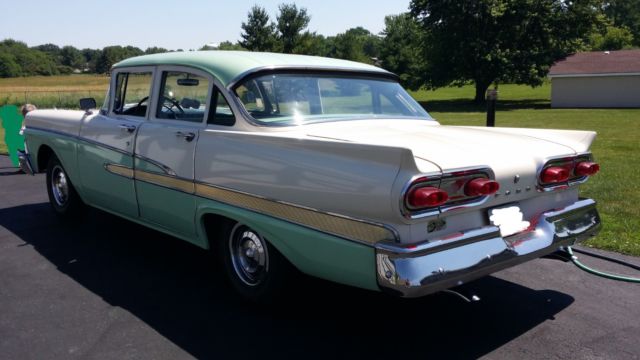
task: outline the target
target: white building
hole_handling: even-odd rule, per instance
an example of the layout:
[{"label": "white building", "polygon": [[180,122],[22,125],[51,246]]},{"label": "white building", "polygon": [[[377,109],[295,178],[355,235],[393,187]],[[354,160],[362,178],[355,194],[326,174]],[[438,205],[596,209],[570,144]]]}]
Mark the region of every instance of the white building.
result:
[{"label": "white building", "polygon": [[640,50],[620,50],[622,51],[588,52],[578,53],[558,62],[551,67],[549,75],[552,84],[551,97],[551,106],[557,108],[587,108],[640,107]]}]

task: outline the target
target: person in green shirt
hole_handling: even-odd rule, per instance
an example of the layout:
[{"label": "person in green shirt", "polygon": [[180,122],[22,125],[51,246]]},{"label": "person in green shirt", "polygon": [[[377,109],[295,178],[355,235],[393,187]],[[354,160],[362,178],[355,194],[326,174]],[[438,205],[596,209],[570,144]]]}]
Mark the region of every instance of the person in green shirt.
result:
[{"label": "person in green shirt", "polygon": [[21,114],[15,105],[6,105],[0,108],[0,124],[4,129],[5,134],[4,141],[8,149],[10,159],[15,167],[19,165],[17,151],[24,149],[24,137],[20,133],[23,121],[23,117],[29,112],[37,108],[31,104],[25,104],[21,109]]}]

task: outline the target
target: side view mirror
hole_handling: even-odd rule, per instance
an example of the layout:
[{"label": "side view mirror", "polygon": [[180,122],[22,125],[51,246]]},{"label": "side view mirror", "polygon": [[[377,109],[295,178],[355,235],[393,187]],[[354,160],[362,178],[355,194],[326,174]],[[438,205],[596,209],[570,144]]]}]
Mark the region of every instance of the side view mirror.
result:
[{"label": "side view mirror", "polygon": [[83,98],[79,100],[80,109],[85,110],[83,111],[88,111],[97,107],[96,100],[93,98]]}]

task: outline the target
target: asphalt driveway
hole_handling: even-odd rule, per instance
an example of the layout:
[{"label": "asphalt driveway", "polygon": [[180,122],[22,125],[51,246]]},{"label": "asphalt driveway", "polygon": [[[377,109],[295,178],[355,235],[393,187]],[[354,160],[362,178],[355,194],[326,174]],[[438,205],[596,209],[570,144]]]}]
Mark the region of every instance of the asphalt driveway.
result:
[{"label": "asphalt driveway", "polygon": [[[0,359],[92,359],[273,358],[335,358],[374,359],[386,357],[401,359],[444,358],[636,359],[640,358],[640,285],[615,282],[584,273],[571,264],[549,259],[539,259],[498,273],[465,286],[464,291],[477,294],[483,300],[469,304],[450,294],[439,294],[420,299],[405,300],[302,277],[292,290],[290,300],[276,308],[263,308],[240,301],[230,290],[207,253],[189,244],[96,210],[88,210],[82,220],[74,223],[62,223],[50,212],[42,174],[32,177],[16,172],[5,156],[0,156]],[[602,269],[633,274],[620,266],[580,255],[584,261]],[[640,265],[640,259],[611,254],[616,257]]]}]

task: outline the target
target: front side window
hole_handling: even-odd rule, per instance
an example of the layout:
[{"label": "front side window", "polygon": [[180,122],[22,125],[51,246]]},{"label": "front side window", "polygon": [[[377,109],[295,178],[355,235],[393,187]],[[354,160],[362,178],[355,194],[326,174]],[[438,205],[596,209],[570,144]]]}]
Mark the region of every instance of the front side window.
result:
[{"label": "front side window", "polygon": [[116,78],[116,85],[113,112],[117,114],[142,117],[146,116],[149,100],[152,78],[152,72],[118,72]]},{"label": "front side window", "polygon": [[399,119],[406,118],[432,120],[428,114],[397,82],[384,78],[362,77],[341,75],[277,73],[247,79],[236,87],[235,92],[247,111],[257,122],[267,125],[295,125],[326,121],[381,118],[388,119]]},{"label": "front side window", "polygon": [[203,122],[207,109],[207,103],[209,88],[209,81],[206,77],[185,72],[181,72],[167,71],[162,74],[161,88],[156,117],[160,119],[169,119],[193,122]]}]

